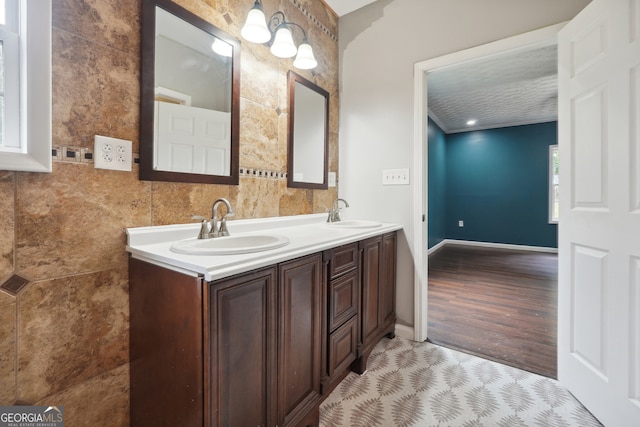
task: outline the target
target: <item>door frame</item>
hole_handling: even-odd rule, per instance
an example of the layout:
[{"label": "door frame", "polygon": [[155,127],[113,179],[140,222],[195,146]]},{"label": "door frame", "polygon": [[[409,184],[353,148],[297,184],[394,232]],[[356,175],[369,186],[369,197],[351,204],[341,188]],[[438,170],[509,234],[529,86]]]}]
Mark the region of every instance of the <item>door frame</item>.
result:
[{"label": "door frame", "polygon": [[427,254],[428,230],[428,159],[427,155],[428,131],[428,106],[427,102],[428,80],[428,74],[433,71],[475,60],[492,56],[511,51],[530,48],[534,46],[544,47],[557,43],[558,33],[568,22],[568,21],[504,39],[420,62],[414,64],[414,198],[414,258],[416,266],[414,276],[414,339],[421,342],[426,340],[428,324],[428,258]]}]

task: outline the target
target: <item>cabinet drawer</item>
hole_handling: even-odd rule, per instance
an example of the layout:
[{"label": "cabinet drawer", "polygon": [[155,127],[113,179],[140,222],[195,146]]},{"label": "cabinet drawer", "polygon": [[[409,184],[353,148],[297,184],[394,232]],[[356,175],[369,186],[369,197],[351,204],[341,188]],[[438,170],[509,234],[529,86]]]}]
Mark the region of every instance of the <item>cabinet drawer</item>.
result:
[{"label": "cabinet drawer", "polygon": [[357,243],[346,245],[330,250],[331,254],[329,268],[329,278],[334,278],[344,273],[357,268],[358,266],[358,250]]},{"label": "cabinet drawer", "polygon": [[338,329],[329,335],[329,344],[328,342],[329,358],[328,375],[331,376],[335,373],[347,370],[350,364],[356,359],[358,334],[357,316],[354,316]]},{"label": "cabinet drawer", "polygon": [[331,281],[329,285],[329,332],[333,331],[358,312],[359,290],[358,270],[351,272]]}]

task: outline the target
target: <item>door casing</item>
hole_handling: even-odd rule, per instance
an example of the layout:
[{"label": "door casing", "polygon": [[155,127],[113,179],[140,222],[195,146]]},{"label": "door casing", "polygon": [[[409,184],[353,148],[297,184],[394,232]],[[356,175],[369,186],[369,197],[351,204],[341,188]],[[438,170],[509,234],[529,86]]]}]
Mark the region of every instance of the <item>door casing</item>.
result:
[{"label": "door casing", "polygon": [[428,106],[427,102],[428,94],[428,74],[433,71],[498,54],[537,46],[541,47],[556,44],[558,32],[568,23],[564,22],[476,47],[416,63],[414,67],[414,182],[414,200],[416,200],[416,208],[414,212],[414,259],[415,263],[414,284],[414,339],[419,342],[427,339],[428,275],[428,259],[427,255],[428,229],[428,184],[427,180],[428,172],[427,144],[428,140],[427,118]]}]

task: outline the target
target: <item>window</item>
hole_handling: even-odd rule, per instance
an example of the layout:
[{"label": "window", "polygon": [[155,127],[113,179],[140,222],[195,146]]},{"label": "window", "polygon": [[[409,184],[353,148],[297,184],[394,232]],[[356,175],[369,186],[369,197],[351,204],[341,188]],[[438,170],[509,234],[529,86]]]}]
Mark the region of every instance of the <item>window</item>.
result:
[{"label": "window", "polygon": [[20,78],[19,71],[19,13],[16,0],[0,0],[0,148],[5,151],[19,152],[20,147],[19,130],[19,95]]},{"label": "window", "polygon": [[13,170],[51,172],[51,3],[37,0],[0,0],[0,170]]},{"label": "window", "polygon": [[558,145],[551,145],[549,148],[549,223],[558,223],[559,219],[559,156]]}]

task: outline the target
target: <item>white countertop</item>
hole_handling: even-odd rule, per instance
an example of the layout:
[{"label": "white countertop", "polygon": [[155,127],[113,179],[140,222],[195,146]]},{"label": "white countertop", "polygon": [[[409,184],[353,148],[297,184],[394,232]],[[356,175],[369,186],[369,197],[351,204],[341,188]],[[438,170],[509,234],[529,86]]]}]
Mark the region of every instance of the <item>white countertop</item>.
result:
[{"label": "white countertop", "polygon": [[326,223],[327,214],[314,214],[297,216],[228,221],[229,235],[246,234],[274,234],[284,236],[290,240],[289,244],[280,248],[253,253],[230,255],[192,255],[176,253],[169,248],[176,241],[195,238],[200,230],[200,223],[162,226],[127,228],[128,243],[126,249],[135,258],[193,276],[203,276],[206,281],[216,280],[325,250],[401,229],[400,224],[384,223],[374,228],[358,228],[336,227]]}]

